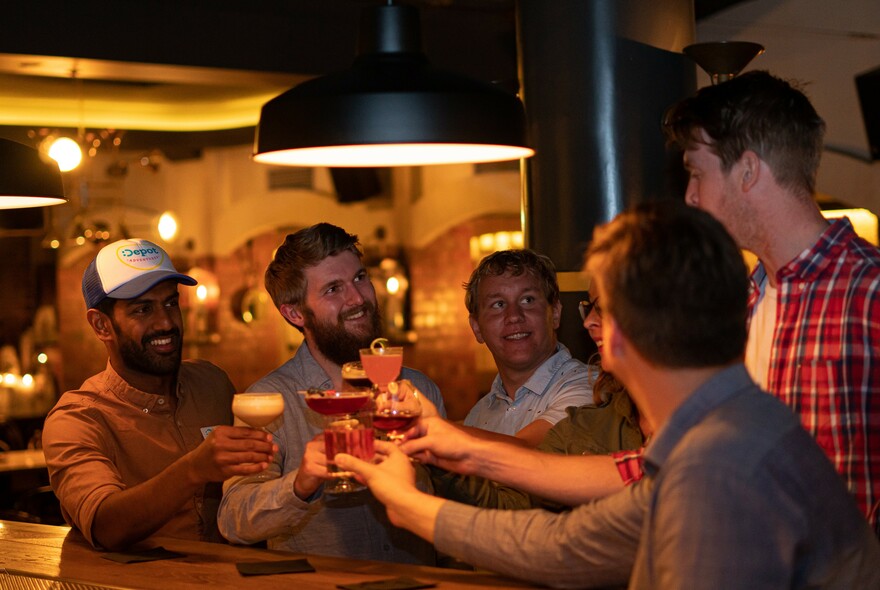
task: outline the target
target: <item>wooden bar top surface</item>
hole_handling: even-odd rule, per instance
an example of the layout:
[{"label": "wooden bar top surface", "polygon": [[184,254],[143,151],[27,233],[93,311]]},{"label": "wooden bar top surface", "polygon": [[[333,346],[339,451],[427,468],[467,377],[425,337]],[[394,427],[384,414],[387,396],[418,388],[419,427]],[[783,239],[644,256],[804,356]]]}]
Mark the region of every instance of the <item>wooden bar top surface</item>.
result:
[{"label": "wooden bar top surface", "polygon": [[[361,561],[335,557],[311,556],[253,548],[167,538],[150,540],[137,546],[142,549],[161,546],[169,550],[184,553],[186,557],[139,563],[121,564],[101,557],[102,552],[93,549],[78,532],[65,527],[5,521],[0,521],[0,588],[117,588],[171,590],[209,587],[222,589],[257,588],[261,590],[284,589],[334,588],[338,585],[377,581],[402,576],[437,585],[440,589],[497,588],[529,588],[528,584],[493,574],[371,561]],[[235,563],[294,559],[306,556],[316,572],[244,576],[238,573]]]}]

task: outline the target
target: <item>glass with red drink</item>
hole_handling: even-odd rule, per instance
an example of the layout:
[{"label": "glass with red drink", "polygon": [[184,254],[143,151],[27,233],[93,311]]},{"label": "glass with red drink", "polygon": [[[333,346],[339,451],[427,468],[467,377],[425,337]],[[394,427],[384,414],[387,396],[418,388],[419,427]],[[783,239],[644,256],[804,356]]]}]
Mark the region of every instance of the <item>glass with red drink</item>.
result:
[{"label": "glass with red drink", "polygon": [[346,391],[324,390],[310,390],[303,392],[308,408],[324,416],[324,438],[328,469],[333,479],[325,484],[324,491],[328,493],[345,493],[363,490],[364,486],[355,481],[351,472],[341,471],[335,466],[334,458],[337,453],[346,453],[365,460],[372,460],[374,456],[374,433],[372,423],[372,398],[370,389],[361,388]]}]

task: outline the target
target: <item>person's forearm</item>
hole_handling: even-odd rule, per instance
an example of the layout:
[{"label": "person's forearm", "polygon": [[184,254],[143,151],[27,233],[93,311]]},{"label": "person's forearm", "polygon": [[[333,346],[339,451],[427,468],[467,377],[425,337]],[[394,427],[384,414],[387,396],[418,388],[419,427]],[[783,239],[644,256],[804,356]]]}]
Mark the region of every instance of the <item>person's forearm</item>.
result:
[{"label": "person's forearm", "polygon": [[437,515],[446,500],[413,489],[404,491],[392,499],[384,498],[389,518],[394,525],[408,530],[430,542],[434,542]]},{"label": "person's forearm", "polygon": [[178,460],[150,480],[110,495],[98,506],[92,526],[92,536],[96,543],[102,547],[113,550],[124,548],[149,536],[171,519],[205,482],[196,479],[189,465],[189,454]]},{"label": "person's forearm", "polygon": [[473,474],[479,475],[543,498],[571,506],[581,504],[595,498],[604,496],[622,489],[623,483],[611,456],[562,456],[491,441],[483,441],[470,449]]}]

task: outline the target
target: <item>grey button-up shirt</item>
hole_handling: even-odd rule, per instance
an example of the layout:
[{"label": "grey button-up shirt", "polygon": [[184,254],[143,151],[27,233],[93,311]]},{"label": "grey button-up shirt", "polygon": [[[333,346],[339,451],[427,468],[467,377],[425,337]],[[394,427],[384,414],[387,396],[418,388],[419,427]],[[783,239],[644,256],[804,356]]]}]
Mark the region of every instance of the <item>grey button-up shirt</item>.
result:
[{"label": "grey button-up shirt", "polygon": [[789,409],[754,385],[742,364],[722,370],[690,396],[659,431],[645,455],[645,478],[620,492],[562,514],[531,510],[507,511],[481,509],[449,502],[441,510],[436,521],[435,544],[439,550],[486,568],[552,586],[565,587],[599,587],[629,583],[630,589],[744,589],[815,588],[848,590],[880,588],[880,546],[830,462]]},{"label": "grey button-up shirt", "polygon": [[[306,444],[322,431],[322,417],[309,409],[298,390],[331,387],[331,380],[313,358],[304,342],[293,358],[251,386],[248,391],[280,392],[284,395],[285,407],[281,425],[276,429],[270,426],[280,450],[268,472],[260,475],[227,479],[217,521],[221,532],[231,542],[250,543],[267,540],[268,548],[304,553],[409,563],[434,564],[435,554],[431,545],[389,523],[384,507],[367,491],[326,497],[319,491],[306,502],[295,496],[293,486]],[[443,401],[437,386],[422,373],[404,367],[400,378],[407,378],[436,405],[441,414],[445,416]]]}]

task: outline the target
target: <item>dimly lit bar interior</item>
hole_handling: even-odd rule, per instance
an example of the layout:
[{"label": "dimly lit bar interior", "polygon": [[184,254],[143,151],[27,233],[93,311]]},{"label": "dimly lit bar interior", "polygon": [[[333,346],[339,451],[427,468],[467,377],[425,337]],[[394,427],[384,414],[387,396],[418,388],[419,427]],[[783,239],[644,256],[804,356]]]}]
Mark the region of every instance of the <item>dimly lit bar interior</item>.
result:
[{"label": "dimly lit bar interior", "polygon": [[[753,379],[793,409],[817,443],[818,470],[848,472],[837,484],[856,518],[847,559],[796,567],[783,583],[775,564],[744,567],[763,545],[730,557],[731,587],[853,587],[880,585],[880,3],[875,0],[160,0],[154,3],[39,0],[9,5],[0,21],[0,588],[423,588],[521,587],[710,588],[711,546],[688,536],[694,559],[662,557],[659,546],[695,527],[676,528],[661,508],[672,473],[654,472],[668,434],[657,401],[641,405],[645,378],[624,362],[631,326],[623,299],[608,300],[611,271],[592,262],[617,250],[600,250],[598,228],[620,224],[632,210],[664,218],[652,203],[685,202],[683,219],[702,208],[723,224],[746,272],[783,267],[770,261],[784,246],[793,249],[784,264],[813,244],[795,240],[847,217],[865,258],[860,286],[821,307],[796,286],[779,288],[780,304],[800,297],[815,320],[786,348],[829,347],[829,353],[782,358],[772,327],[785,321],[784,308],[764,313],[765,286],[743,275],[751,325],[728,373],[751,358],[755,339],[775,344],[756,361],[768,379]],[[718,138],[698,122],[682,141],[672,107],[763,71],[792,84],[825,122],[809,194],[813,202],[751,245],[696,190],[698,153],[719,160],[728,198],[740,169],[749,188],[790,186],[773,168],[772,148],[750,136],[730,163],[713,145]],[[489,515],[527,508],[556,518],[580,515],[598,497],[595,514],[632,488],[655,486],[642,524],[606,553],[554,538],[550,524]],[[173,502],[167,488],[209,443],[216,460],[226,442],[237,462],[174,507],[143,507],[143,532],[106,532],[112,498],[138,490],[137,475],[152,471],[156,503]],[[552,481],[539,455],[555,435],[564,454],[607,458],[615,484],[610,491],[544,494],[525,479]],[[531,476],[508,476],[499,456],[460,474],[418,438],[529,447],[518,466]],[[395,501],[379,468],[407,455],[428,511],[438,501],[427,532]],[[267,269],[298,247],[297,239],[338,230],[333,240],[357,237],[301,266],[302,286],[272,284]],[[94,418],[115,405],[85,395],[100,380],[107,396],[144,395],[143,417],[168,410],[168,431],[140,446],[138,417]],[[613,444],[571,442],[579,428],[575,407],[614,408],[630,417],[618,417]],[[178,372],[181,357],[213,364],[211,386],[223,391],[221,414],[185,397],[197,389]],[[347,470],[333,463],[329,433],[367,428],[369,456],[359,456],[348,437],[341,451],[370,461]],[[306,303],[348,297],[322,330],[353,354],[326,354],[315,314],[322,309]],[[263,423],[235,409],[245,392],[285,396]],[[385,426],[384,401],[416,398],[418,409],[401,425]],[[658,293],[697,270],[700,256],[656,280],[656,314],[668,297]],[[357,360],[366,406],[353,407],[345,370]],[[529,544],[546,534],[546,568],[559,576],[532,569]],[[375,318],[367,339],[346,341],[343,325]],[[176,284],[174,296],[142,312],[133,302]],[[632,524],[587,512],[600,536]],[[177,535],[171,524],[198,513],[202,535]],[[839,533],[799,520],[798,531],[828,539]],[[527,349],[531,366],[504,360],[504,350]],[[723,519],[702,524],[716,541],[729,532]],[[547,390],[519,403],[542,370]],[[724,489],[757,504],[763,488]],[[178,356],[169,374],[148,365],[161,356]],[[826,333],[822,318],[845,314],[850,322]],[[550,265],[549,295],[534,265]],[[317,283],[352,263],[355,274]],[[471,544],[497,545],[486,559]],[[784,380],[815,385],[810,396]],[[643,359],[646,374],[666,362]],[[550,391],[571,399],[550,407]],[[534,258],[503,258],[505,251],[538,255]],[[639,475],[627,481],[623,471],[636,463]],[[91,437],[76,451],[78,428]],[[394,374],[376,377],[384,361]]]}]

